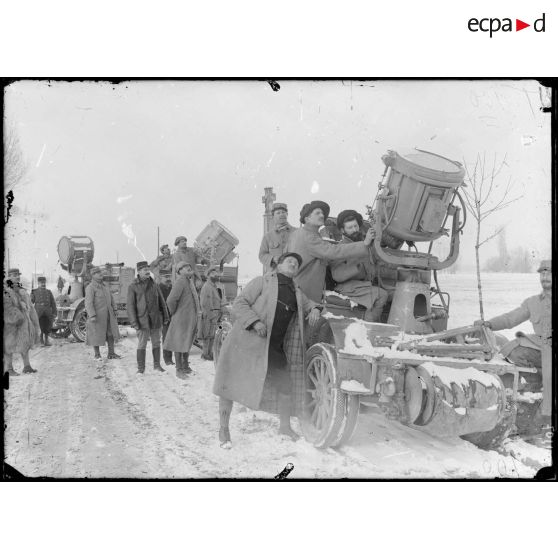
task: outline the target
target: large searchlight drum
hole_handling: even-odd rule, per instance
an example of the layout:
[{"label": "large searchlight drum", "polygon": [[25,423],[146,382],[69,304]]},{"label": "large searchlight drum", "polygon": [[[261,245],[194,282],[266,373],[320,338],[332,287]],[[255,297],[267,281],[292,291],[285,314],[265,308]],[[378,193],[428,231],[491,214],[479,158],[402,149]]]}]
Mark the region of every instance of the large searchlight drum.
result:
[{"label": "large searchlight drum", "polygon": [[83,275],[87,269],[87,265],[93,261],[94,253],[94,244],[91,238],[86,236],[63,236],[59,241],[57,250],[61,264],[70,273],[74,275]]}]

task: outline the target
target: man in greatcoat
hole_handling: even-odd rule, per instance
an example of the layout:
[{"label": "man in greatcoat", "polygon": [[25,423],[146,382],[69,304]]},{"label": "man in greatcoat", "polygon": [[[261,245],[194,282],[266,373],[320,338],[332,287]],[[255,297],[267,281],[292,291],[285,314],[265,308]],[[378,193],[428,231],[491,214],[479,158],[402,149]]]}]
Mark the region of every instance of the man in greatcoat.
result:
[{"label": "man in greatcoat", "polygon": [[213,345],[216,331],[222,316],[222,312],[223,302],[221,292],[217,287],[217,283],[219,280],[219,268],[216,266],[210,266],[206,272],[206,281],[202,287],[200,294],[201,318],[201,328],[198,336],[203,342],[203,350],[201,358],[205,360],[213,360]]},{"label": "man in greatcoat", "polygon": [[[160,281],[158,285],[164,300],[165,300],[165,304],[172,288],[172,279],[171,281],[172,270],[168,269],[169,270],[161,270],[160,275]],[[163,357],[165,364],[170,366],[175,364],[172,358],[172,351],[168,351],[163,348]],[[164,344],[170,321],[170,311],[169,313],[169,320],[167,323],[163,323],[162,334],[162,340]]]},{"label": "man in greatcoat", "polygon": [[[219,404],[220,424],[219,439],[223,448],[231,448],[229,423],[233,400],[256,410],[260,407],[265,384],[271,384],[277,392],[280,422],[280,433],[296,439],[290,423],[293,389],[290,367],[294,365],[294,355],[301,355],[304,347],[304,318],[313,326],[320,320],[320,307],[306,296],[293,280],[302,261],[299,254],[286,252],[279,257],[276,270],[252,280],[235,300],[232,311],[234,322],[232,329],[224,340],[217,364],[213,392],[220,397]],[[288,332],[294,324],[297,328],[298,335],[293,337],[293,346],[287,346]]]},{"label": "man in greatcoat", "polygon": [[119,333],[116,315],[116,304],[109,287],[103,283],[103,270],[99,267],[93,267],[90,271],[92,280],[86,288],[85,293],[85,307],[87,315],[86,332],[86,345],[93,346],[95,360],[101,360],[100,347],[108,343],[108,353],[107,357],[110,359],[119,359],[122,357],[116,353],[114,349],[115,342],[119,339]]},{"label": "man in greatcoat", "polygon": [[35,307],[39,321],[41,333],[40,338],[41,343],[45,346],[50,346],[49,337],[53,322],[57,314],[57,306],[52,292],[46,288],[46,277],[38,277],[38,288],[32,290],[31,299]]},{"label": "man in greatcoat", "polygon": [[167,271],[172,272],[173,261],[173,257],[169,248],[168,244],[164,244],[160,249],[161,253],[162,254],[149,264],[150,269],[153,273],[155,280],[158,284],[160,281],[162,272],[166,272]]},{"label": "man in greatcoat", "polygon": [[[387,291],[372,284],[376,274],[375,267],[369,255],[355,258],[350,257],[332,262],[331,267],[332,277],[336,284],[335,290],[366,308],[364,319],[373,322],[379,322],[382,314],[383,309],[388,297]],[[362,241],[365,237],[361,231],[363,223],[362,215],[354,210],[344,210],[337,216],[337,226],[342,234],[341,245]],[[375,234],[372,228],[373,239]]]},{"label": "man in greatcoat", "polygon": [[196,254],[195,250],[187,245],[187,238],[184,236],[178,236],[175,240],[175,245],[176,249],[173,255],[172,276],[172,282],[174,283],[177,277],[177,267],[179,263],[184,262],[189,263],[193,271],[194,281],[197,290],[201,289],[202,283],[201,277],[197,271],[196,264],[201,262],[200,257]]},{"label": "man in greatcoat", "polygon": [[319,231],[329,214],[330,209],[328,204],[322,201],[314,201],[304,205],[300,213],[301,228],[295,230],[290,236],[288,242],[288,251],[298,253],[302,258],[302,263],[295,281],[310,300],[321,302],[325,284],[326,270],[328,263],[349,258],[362,258],[369,257],[369,248],[373,240],[373,233],[371,229],[367,232],[363,241],[359,241],[348,244],[333,244],[320,236]]},{"label": "man in greatcoat", "polygon": [[39,322],[35,309],[27,292],[22,286],[20,280],[21,276],[18,268],[10,268],[8,272],[8,278],[4,281],[3,290],[4,325],[3,336],[4,366],[6,372],[10,375],[16,376],[20,375],[13,369],[13,353],[21,354],[24,364],[23,373],[34,373],[38,371],[31,366],[29,355],[29,351],[38,341],[40,329]]},{"label": "man in greatcoat", "polygon": [[274,203],[271,211],[273,223],[271,229],[264,236],[262,240],[259,252],[259,259],[264,267],[264,273],[271,271],[277,264],[278,259],[286,250],[288,238],[295,228],[288,223],[288,212],[287,205],[283,203]]},{"label": "man in greatcoat", "polygon": [[192,372],[189,362],[189,353],[197,332],[198,320],[201,313],[199,299],[193,278],[194,272],[191,264],[184,262],[179,262],[176,267],[177,278],[174,282],[170,293],[167,299],[167,306],[172,317],[163,346],[164,349],[175,353],[175,357],[177,377],[183,379],[184,375]]},{"label": "man in greatcoat", "polygon": [[142,261],[137,263],[137,277],[128,288],[127,297],[127,312],[131,326],[136,329],[138,338],[137,359],[138,373],[143,374],[145,371],[147,341],[151,340],[154,371],[164,371],[160,363],[161,335],[163,324],[169,323],[169,315],[166,303],[159,288],[150,275],[150,268],[148,262]]},{"label": "man in greatcoat", "polygon": [[528,298],[517,308],[509,312],[486,321],[478,320],[475,325],[481,324],[495,331],[512,328],[528,320],[532,323],[535,334],[516,333],[516,338],[505,345],[500,349],[500,353],[510,361],[519,366],[534,367],[542,371],[543,397],[540,409],[541,421],[543,426],[550,426],[550,422],[552,407],[552,269],[551,260],[543,260],[538,269],[542,289],[541,293]]}]

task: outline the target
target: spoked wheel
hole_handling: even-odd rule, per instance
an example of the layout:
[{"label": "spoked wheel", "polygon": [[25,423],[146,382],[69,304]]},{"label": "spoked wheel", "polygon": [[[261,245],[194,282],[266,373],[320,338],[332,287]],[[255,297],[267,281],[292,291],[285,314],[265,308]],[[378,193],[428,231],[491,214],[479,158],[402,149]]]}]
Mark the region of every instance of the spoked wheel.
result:
[{"label": "spoked wheel", "polygon": [[222,346],[225,339],[230,332],[232,328],[232,324],[228,321],[222,321],[217,330],[215,336],[213,348],[214,362],[216,366],[217,364]]},{"label": "spoked wheel", "polygon": [[345,394],[338,387],[340,379],[337,367],[337,359],[333,346],[325,343],[319,343],[309,348],[306,356],[307,364],[305,375],[305,394],[304,409],[301,424],[305,438],[317,448],[323,448],[339,446],[349,440],[357,423],[359,408],[359,396]]},{"label": "spoked wheel", "polygon": [[85,342],[86,336],[87,313],[85,309],[85,305],[81,304],[76,311],[74,318],[70,325],[70,329],[72,334],[77,341],[81,342]]}]

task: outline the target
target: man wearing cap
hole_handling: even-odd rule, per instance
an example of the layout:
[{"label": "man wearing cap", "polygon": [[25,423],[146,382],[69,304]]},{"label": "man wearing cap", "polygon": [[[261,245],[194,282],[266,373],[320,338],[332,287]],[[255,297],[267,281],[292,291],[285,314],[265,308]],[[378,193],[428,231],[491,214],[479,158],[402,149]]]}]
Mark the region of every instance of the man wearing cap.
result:
[{"label": "man wearing cap", "polygon": [[297,252],[303,259],[296,279],[297,283],[308,298],[315,301],[321,301],[325,284],[326,270],[328,263],[349,258],[362,258],[369,257],[369,248],[373,240],[373,232],[370,228],[363,241],[359,241],[348,244],[334,244],[321,238],[319,231],[329,215],[330,208],[328,204],[322,201],[314,201],[304,205],[300,213],[301,228],[295,230],[290,236],[287,246],[289,252]]},{"label": "man wearing cap", "polygon": [[202,283],[201,277],[197,271],[196,264],[200,263],[200,259],[193,248],[187,246],[187,238],[184,236],[178,236],[175,240],[176,249],[173,255],[173,264],[172,269],[173,273],[172,278],[173,285],[177,277],[177,265],[181,262],[185,262],[191,265],[194,276],[194,280],[197,290],[201,289]]},{"label": "man wearing cap", "polygon": [[219,403],[220,425],[219,438],[222,448],[231,448],[229,421],[234,400],[255,410],[264,407],[264,387],[268,386],[275,393],[280,422],[279,432],[293,439],[297,437],[291,428],[290,419],[292,406],[297,407],[298,394],[304,397],[304,382],[296,381],[293,386],[293,376],[303,378],[304,320],[308,320],[313,327],[320,319],[320,306],[308,299],[292,279],[298,271],[302,259],[299,254],[288,252],[278,257],[276,270],[251,280],[235,300],[233,306],[234,325],[224,341],[217,362],[213,393],[220,397]]},{"label": "man wearing cap", "polygon": [[[379,322],[382,314],[383,308],[387,300],[388,294],[385,290],[372,284],[375,277],[375,267],[368,253],[366,257],[348,258],[336,261],[331,264],[332,277],[336,284],[335,290],[349,298],[353,301],[366,307],[365,320],[375,322]],[[363,216],[355,210],[344,210],[338,215],[337,226],[342,234],[341,245],[362,241],[365,237],[361,231],[363,223]],[[374,229],[372,234],[374,238]]]},{"label": "man wearing cap", "polygon": [[205,360],[213,360],[213,344],[217,328],[222,316],[222,310],[223,302],[221,292],[217,287],[217,283],[219,279],[219,268],[216,266],[210,266],[206,272],[206,280],[200,292],[201,320],[201,328],[198,336],[203,342],[203,350],[201,358]]},{"label": "man wearing cap", "polygon": [[57,306],[52,292],[46,288],[46,277],[38,277],[38,288],[32,290],[31,299],[35,307],[39,321],[41,332],[40,337],[41,343],[45,346],[51,346],[48,337],[52,327],[53,322],[57,314]]},{"label": "man wearing cap", "polygon": [[538,268],[542,289],[541,293],[528,298],[517,308],[507,313],[483,322],[479,319],[474,325],[483,325],[495,331],[512,328],[528,320],[532,323],[535,334],[516,333],[516,338],[502,347],[500,351],[502,355],[515,364],[519,366],[535,367],[542,370],[543,398],[540,410],[543,424],[549,425],[552,407],[552,277],[551,260],[543,260]]},{"label": "man wearing cap", "polygon": [[[168,269],[166,270],[160,270],[160,276],[159,289],[166,303],[168,297],[171,291],[172,287],[172,283],[171,278],[172,270]],[[163,349],[163,357],[165,364],[170,366],[175,364],[172,358],[172,351],[170,351]],[[163,323],[162,334],[162,340],[164,344],[170,321],[170,312],[169,314],[169,322]]]},{"label": "man wearing cap", "polygon": [[147,341],[151,340],[154,371],[164,371],[160,363],[161,339],[161,332],[163,325],[169,323],[169,315],[166,303],[157,285],[151,277],[149,264],[145,261],[137,262],[137,277],[128,288],[127,299],[127,311],[130,323],[137,332],[138,338],[137,359],[138,373],[143,374],[145,371]]},{"label": "man wearing cap", "polygon": [[259,252],[259,259],[264,267],[264,273],[271,271],[276,266],[279,256],[285,252],[289,236],[296,229],[287,222],[288,214],[287,205],[283,203],[274,203],[271,212],[273,220],[272,227],[264,236],[262,240]]},{"label": "man wearing cap", "polygon": [[40,329],[38,317],[29,295],[20,282],[21,275],[18,268],[8,269],[8,278],[4,281],[3,292],[4,322],[3,340],[4,344],[3,350],[4,354],[5,372],[15,376],[19,375],[13,368],[13,353],[21,354],[24,364],[23,373],[34,373],[38,371],[30,365],[29,351],[38,341]]},{"label": "man wearing cap", "polygon": [[121,359],[120,355],[116,354],[114,347],[115,342],[119,339],[119,333],[116,315],[116,303],[109,288],[103,282],[103,270],[99,267],[93,267],[90,271],[92,280],[85,289],[85,307],[87,315],[86,332],[86,345],[94,347],[94,359],[101,360],[100,347],[108,343],[108,353],[107,357],[110,359]]},{"label": "man wearing cap", "polygon": [[161,255],[149,264],[149,266],[154,275],[157,284],[160,280],[160,274],[164,271],[168,271],[172,272],[173,260],[170,249],[167,243],[160,247]]}]

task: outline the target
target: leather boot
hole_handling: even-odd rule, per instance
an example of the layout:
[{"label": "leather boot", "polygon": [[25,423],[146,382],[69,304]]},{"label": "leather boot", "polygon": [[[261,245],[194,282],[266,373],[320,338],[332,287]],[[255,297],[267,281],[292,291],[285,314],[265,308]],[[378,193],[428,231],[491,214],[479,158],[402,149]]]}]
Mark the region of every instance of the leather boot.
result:
[{"label": "leather boot", "polygon": [[44,337],[44,341],[45,339],[44,344],[46,346],[51,346],[51,342],[50,344],[48,334],[45,334]]},{"label": "leather boot", "polygon": [[182,357],[182,362],[183,364],[182,368],[184,372],[189,373],[193,372],[193,371],[189,364],[189,353],[187,352],[183,352],[185,353],[181,353]]},{"label": "leather boot", "polygon": [[137,360],[138,368],[137,373],[141,373],[142,375],[145,371],[146,351],[146,349],[139,349],[136,351],[137,355]]},{"label": "leather boot", "polygon": [[172,352],[167,350],[163,350],[163,359],[166,365],[173,365],[175,364],[172,359]]},{"label": "leather boot", "polygon": [[154,369],[155,370],[163,372],[165,371],[162,367],[160,363],[160,354],[161,350],[160,347],[156,347],[158,348],[153,348],[152,350]]},{"label": "leather boot", "polygon": [[44,344],[44,337],[42,332],[40,335],[40,342],[43,346]]},{"label": "leather boot", "polygon": [[[108,346],[108,353],[107,358],[110,359],[121,359],[122,357],[114,352],[114,338],[110,336],[107,340]],[[143,350],[144,352],[144,365],[145,363],[145,350]]]},{"label": "leather boot", "polygon": [[183,365],[182,364],[182,360],[181,353],[179,352],[175,352],[175,356],[176,370],[177,374],[183,371],[182,369]]}]

